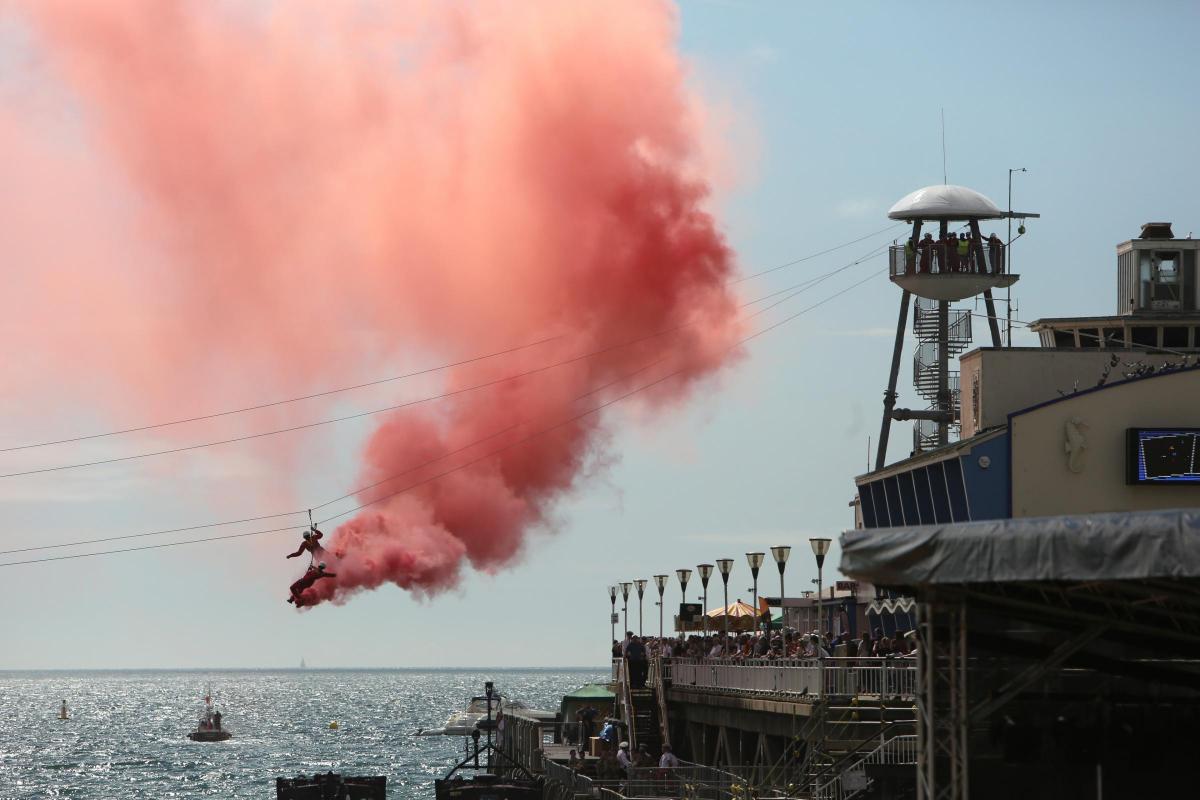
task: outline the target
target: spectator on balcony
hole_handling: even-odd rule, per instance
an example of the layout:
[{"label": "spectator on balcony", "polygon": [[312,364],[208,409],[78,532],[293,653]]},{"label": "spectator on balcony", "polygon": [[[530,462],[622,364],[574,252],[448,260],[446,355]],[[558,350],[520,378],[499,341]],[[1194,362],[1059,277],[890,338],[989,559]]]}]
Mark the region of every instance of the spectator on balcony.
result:
[{"label": "spectator on balcony", "polygon": [[952,232],[938,239],[939,266],[938,267],[938,272],[958,272],[960,269],[960,260],[958,256],[956,245],[956,238]]},{"label": "spectator on balcony", "polygon": [[994,232],[988,237],[989,267],[989,271],[994,274],[1000,274],[1003,270],[1003,243]]},{"label": "spectator on balcony", "polygon": [[904,268],[905,274],[913,274],[916,269],[916,245],[912,237],[906,240],[904,247]]},{"label": "spectator on balcony", "polygon": [[930,273],[932,269],[931,265],[935,243],[931,234],[927,232],[918,244],[919,258],[919,272],[924,273]]},{"label": "spectator on balcony", "polygon": [[638,636],[631,636],[625,649],[625,656],[628,663],[631,688],[638,689],[644,688],[648,672],[648,663],[646,649]]},{"label": "spectator on balcony", "polygon": [[954,248],[960,271],[965,272],[973,272],[971,246],[966,233],[961,233],[956,241],[951,237],[950,247]]}]

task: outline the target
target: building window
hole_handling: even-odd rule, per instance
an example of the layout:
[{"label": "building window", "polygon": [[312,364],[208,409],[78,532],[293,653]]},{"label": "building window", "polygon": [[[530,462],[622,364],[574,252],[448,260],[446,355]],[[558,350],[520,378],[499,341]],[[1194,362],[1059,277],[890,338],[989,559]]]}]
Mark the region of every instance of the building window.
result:
[{"label": "building window", "polygon": [[1154,250],[1141,252],[1139,276],[1140,300],[1139,307],[1143,309],[1158,310],[1180,310],[1182,306],[1181,253],[1177,251]]},{"label": "building window", "polygon": [[1074,331],[1070,330],[1059,330],[1057,329],[1053,331],[1054,337],[1054,346],[1058,348],[1066,348],[1075,349],[1075,340]]},{"label": "building window", "polygon": [[1163,348],[1184,348],[1188,347],[1188,335],[1189,331],[1187,327],[1165,327],[1163,330]]},{"label": "building window", "polygon": [[1133,346],[1152,347],[1157,347],[1157,327],[1137,326],[1131,328],[1131,337]]}]

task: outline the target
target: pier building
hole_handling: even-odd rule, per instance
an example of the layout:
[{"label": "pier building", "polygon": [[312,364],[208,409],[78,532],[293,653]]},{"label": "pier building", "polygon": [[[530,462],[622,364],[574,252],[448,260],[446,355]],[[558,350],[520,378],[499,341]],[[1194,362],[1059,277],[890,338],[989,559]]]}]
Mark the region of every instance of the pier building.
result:
[{"label": "pier building", "polygon": [[[671,744],[679,766],[604,773],[603,758],[570,765],[570,746],[605,752],[603,743],[572,739],[571,720],[514,716],[505,735],[517,761],[546,780],[547,797],[820,798],[950,798],[1156,796],[1190,790],[1186,756],[1200,741],[1200,357],[1200,277],[1194,240],[1176,238],[1168,223],[1148,223],[1139,236],[1117,244],[1117,310],[1112,316],[1046,317],[1031,322],[1039,347],[1005,346],[992,290],[1014,285],[1009,241],[983,230],[994,220],[1037,218],[1035,214],[999,210],[989,199],[965,187],[928,187],[901,198],[889,215],[912,224],[910,239],[890,250],[890,279],[902,293],[875,468],[855,478],[854,527],[843,534],[841,571],[852,580],[818,593],[782,591],[788,547],[771,548],[780,572],[780,593],[760,595],[771,613],[754,612],[753,631],[779,613],[777,626],[848,634],[831,653],[810,657],[651,655],[647,674],[624,657],[614,658],[610,688],[615,723],[633,750]],[[681,606],[676,631],[719,632],[707,602],[712,565],[701,564],[702,603]],[[909,333],[916,338],[913,383],[926,408],[897,408],[900,357]],[[875,657],[852,641],[877,628],[916,646],[891,657]],[[913,422],[911,454],[893,464],[885,461],[892,426]],[[762,553],[748,553],[757,609]],[[973,345],[972,322],[987,323],[986,345]],[[979,295],[986,313],[950,305]],[[813,539],[819,565],[829,540]],[[609,592],[615,626],[618,589]],[[678,570],[685,594],[691,570]],[[661,598],[667,575],[654,577]]]}]

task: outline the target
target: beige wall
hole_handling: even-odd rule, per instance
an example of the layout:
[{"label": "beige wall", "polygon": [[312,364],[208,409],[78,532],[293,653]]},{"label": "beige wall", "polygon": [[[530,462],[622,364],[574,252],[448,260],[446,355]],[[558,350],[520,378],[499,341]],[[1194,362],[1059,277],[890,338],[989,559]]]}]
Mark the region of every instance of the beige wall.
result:
[{"label": "beige wall", "polygon": [[[1012,516],[1017,517],[1200,506],[1200,487],[1163,485],[1125,485],[1125,437],[1127,427],[1200,427],[1200,370],[1192,369],[1119,385],[1071,397],[1014,417],[1010,430],[1012,454]],[[1073,472],[1068,466],[1067,423],[1077,419],[1083,423],[1084,449],[1079,472]]]},{"label": "beige wall", "polygon": [[1058,391],[1072,393],[1077,383],[1080,391],[1094,387],[1114,353],[1122,360],[1109,375],[1109,382],[1124,380],[1123,372],[1130,370],[1129,363],[1136,362],[1155,365],[1165,362],[1179,363],[1180,356],[1147,353],[1137,350],[1062,350],[1030,348],[1026,349],[976,349],[960,358],[961,418],[963,439],[984,429],[1006,424],[1008,414],[1059,397]]}]

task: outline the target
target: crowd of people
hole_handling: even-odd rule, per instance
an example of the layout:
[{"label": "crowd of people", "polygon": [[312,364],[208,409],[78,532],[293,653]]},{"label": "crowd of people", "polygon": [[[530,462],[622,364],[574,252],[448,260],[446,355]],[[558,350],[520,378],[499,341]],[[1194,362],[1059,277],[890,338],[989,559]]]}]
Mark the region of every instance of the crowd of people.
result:
[{"label": "crowd of people", "polygon": [[915,657],[916,641],[914,632],[897,631],[893,636],[886,636],[880,628],[855,639],[847,631],[836,635],[831,631],[802,633],[789,628],[774,628],[768,631],[732,633],[726,638],[722,633],[682,635],[675,637],[639,637],[629,631],[623,641],[613,641],[612,657],[627,659],[630,684],[633,688],[645,687],[650,661],[656,658],[723,659],[738,661],[757,659],[771,660],[834,657],[860,658],[865,657]]},{"label": "crowd of people", "polygon": [[[904,266],[906,274],[942,273],[975,273],[990,274],[1003,272],[1004,258],[1004,245],[1001,239],[994,233],[981,242],[979,238],[967,233],[958,234],[948,233],[935,239],[931,233],[926,233],[918,242],[909,237],[904,246],[905,259]],[[986,251],[986,258],[980,258],[980,253]]]}]

